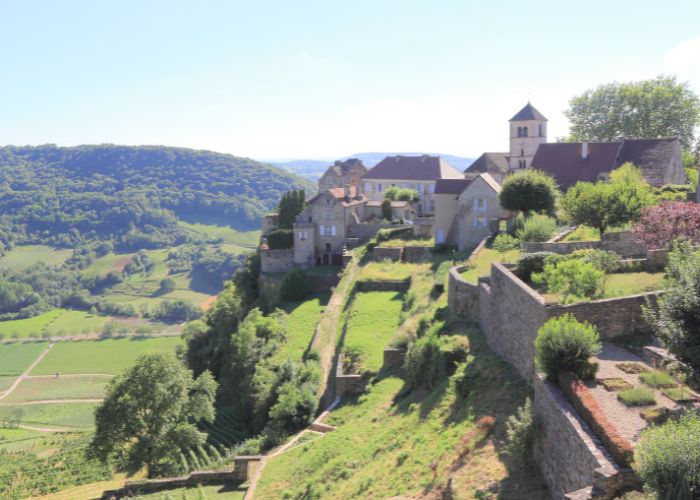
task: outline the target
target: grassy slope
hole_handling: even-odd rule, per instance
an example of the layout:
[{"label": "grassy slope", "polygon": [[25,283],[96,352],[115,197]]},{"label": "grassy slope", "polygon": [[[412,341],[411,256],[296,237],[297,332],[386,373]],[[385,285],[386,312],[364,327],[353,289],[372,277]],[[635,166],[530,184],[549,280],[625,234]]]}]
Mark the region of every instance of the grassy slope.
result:
[{"label": "grassy slope", "polygon": [[85,333],[94,333],[99,332],[101,328],[109,319],[108,317],[90,314],[86,312],[60,309],[55,309],[31,318],[0,322],[0,333],[9,339],[16,331],[22,339],[28,337],[33,333],[40,334],[47,332],[53,335],[75,335]]},{"label": "grassy slope", "polygon": [[137,497],[140,500],[168,500],[172,499],[183,500],[210,500],[214,499],[229,500],[243,500],[246,489],[235,485],[225,486],[206,486],[190,488],[180,488]]},{"label": "grassy slope", "polygon": [[62,374],[79,373],[92,373],[115,374],[132,365],[140,354],[146,353],[161,352],[174,353],[175,347],[182,341],[177,337],[160,337],[156,338],[113,339],[94,341],[81,341],[60,343],[56,344],[38,366],[33,370],[32,375],[49,375],[58,372]]},{"label": "grassy slope", "polygon": [[344,342],[345,348],[360,348],[364,353],[364,368],[370,371],[376,371],[380,369],[383,361],[383,351],[393,336],[399,324],[399,318],[403,304],[404,294],[395,292],[364,292],[355,294],[348,313],[346,336]]},{"label": "grassy slope", "polygon": [[[403,381],[393,374],[376,380],[366,394],[354,399],[347,399],[327,420],[336,430],[290,451],[268,462],[256,491],[256,498],[283,498],[285,494],[291,494],[291,498],[304,498],[303,494],[316,493],[323,498],[385,498],[399,495],[444,498],[473,498],[476,489],[497,488],[503,498],[545,498],[547,493],[536,474],[517,468],[511,468],[501,450],[506,419],[522,404],[528,391],[526,385],[511,372],[510,368],[488,351],[478,333],[470,332],[470,339],[475,359],[479,366],[479,377],[468,399],[457,398],[450,382],[445,381],[432,391],[422,390],[405,395]],[[496,418],[496,431],[492,437],[482,442],[474,442],[473,430],[475,421],[488,414]],[[438,464],[434,478],[431,467],[432,463]],[[454,497],[447,496],[448,483]],[[462,440],[467,444],[468,451],[462,456],[465,449]]]},{"label": "grassy slope", "polygon": [[18,410],[21,411],[21,422],[24,424],[49,426],[90,427],[94,425],[94,409],[97,405],[93,403],[58,403],[54,404],[41,404],[17,406],[0,406],[0,420],[14,416]]},{"label": "grassy slope", "polygon": [[91,375],[89,376],[61,377],[57,378],[52,377],[30,378],[24,379],[9,396],[2,400],[2,404],[7,404],[31,401],[38,401],[56,399],[96,399],[104,397],[106,386],[109,381],[110,376],[101,376]]},{"label": "grassy slope", "polygon": [[72,254],[72,249],[58,249],[43,245],[23,245],[13,248],[0,258],[0,267],[15,269],[19,269],[27,267],[37,262],[43,262],[48,265],[59,265],[66,261]]},{"label": "grassy slope", "polygon": [[637,272],[633,273],[617,273],[606,276],[604,297],[619,297],[634,294],[662,289],[665,273],[661,272],[657,273]]},{"label": "grassy slope", "polygon": [[0,345],[0,375],[18,375],[28,368],[46,347],[46,343],[41,342],[39,343],[22,343],[4,344]]},{"label": "grassy slope", "polygon": [[313,336],[316,326],[327,303],[330,295],[327,293],[321,295],[312,297],[303,302],[286,303],[283,308],[288,315],[288,330],[286,342],[281,347],[279,351],[275,354],[275,358],[281,359],[288,358],[299,362],[308,347]]},{"label": "grassy slope", "polygon": [[479,277],[490,275],[491,265],[494,263],[513,263],[520,255],[520,250],[514,250],[502,253],[490,248],[484,248],[472,262],[473,267],[462,273],[462,277],[469,282],[474,283],[478,282]]}]

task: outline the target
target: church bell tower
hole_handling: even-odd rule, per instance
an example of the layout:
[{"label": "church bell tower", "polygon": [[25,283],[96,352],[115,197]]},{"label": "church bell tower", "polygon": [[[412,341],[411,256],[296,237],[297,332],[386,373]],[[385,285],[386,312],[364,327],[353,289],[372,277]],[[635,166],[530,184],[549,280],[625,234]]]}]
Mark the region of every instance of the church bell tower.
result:
[{"label": "church bell tower", "polygon": [[547,132],[547,119],[529,102],[517,113],[509,120],[510,130],[510,149],[508,159],[509,171],[514,172],[531,167],[532,160],[539,145],[547,142],[546,138]]}]

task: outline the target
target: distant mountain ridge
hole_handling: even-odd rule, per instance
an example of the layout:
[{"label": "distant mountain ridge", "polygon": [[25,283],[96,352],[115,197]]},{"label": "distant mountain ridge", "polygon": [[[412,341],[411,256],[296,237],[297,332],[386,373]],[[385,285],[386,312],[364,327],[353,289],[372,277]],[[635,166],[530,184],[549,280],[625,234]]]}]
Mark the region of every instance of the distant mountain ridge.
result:
[{"label": "distant mountain ridge", "polygon": [[[362,152],[339,158],[341,160],[351,158],[356,158],[362,160],[365,165],[370,169],[387,156],[399,155],[414,156],[425,154],[438,155],[445,159],[456,168],[461,171],[465,170],[474,160],[473,158],[462,157],[448,154],[416,152]],[[301,159],[293,159],[295,160],[275,161],[269,161],[267,162],[277,167],[297,174],[312,180],[317,180],[335,160]]]}]

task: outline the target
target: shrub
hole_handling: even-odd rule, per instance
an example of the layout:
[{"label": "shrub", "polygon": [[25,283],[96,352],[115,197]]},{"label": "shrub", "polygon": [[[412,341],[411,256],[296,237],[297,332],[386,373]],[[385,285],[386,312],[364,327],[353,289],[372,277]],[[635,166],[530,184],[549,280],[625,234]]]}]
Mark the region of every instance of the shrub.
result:
[{"label": "shrub", "polygon": [[365,358],[365,354],[362,348],[358,346],[349,346],[344,350],[343,365],[343,373],[359,373]]},{"label": "shrub", "polygon": [[523,280],[526,281],[530,281],[532,273],[540,273],[544,270],[545,263],[549,257],[555,256],[556,254],[552,252],[536,252],[534,253],[525,254],[518,258],[515,264],[515,274]]},{"label": "shrub", "polygon": [[171,292],[175,290],[176,286],[176,285],[175,281],[171,278],[165,278],[160,281],[160,286],[159,293],[164,294],[170,293]]},{"label": "shrub", "polygon": [[524,220],[522,228],[515,233],[517,237],[524,242],[541,242],[549,240],[554,234],[556,230],[556,221],[551,217],[539,214],[535,214],[528,217]]},{"label": "shrub", "polygon": [[405,368],[408,384],[412,387],[417,387],[423,385],[433,389],[445,376],[446,372],[444,358],[440,348],[440,342],[438,336],[434,334],[427,334],[411,344],[408,350],[405,362]]},{"label": "shrub", "polygon": [[639,375],[640,380],[647,385],[655,388],[672,387],[677,386],[677,381],[670,375],[664,372],[657,371],[653,372],[649,372],[643,373]]},{"label": "shrub", "polygon": [[503,233],[496,236],[492,244],[492,248],[501,253],[503,253],[520,248],[521,243],[518,239],[506,233]]},{"label": "shrub", "polygon": [[605,273],[597,269],[591,264],[578,259],[565,259],[554,263],[546,263],[542,273],[533,274],[531,278],[534,284],[545,286],[548,292],[560,294],[563,303],[582,298],[593,298],[600,294]]},{"label": "shrub", "polygon": [[597,269],[606,273],[613,273],[617,271],[621,268],[620,255],[612,251],[609,251],[597,249],[584,249],[575,251],[570,255],[574,258],[578,258],[593,265]]},{"label": "shrub", "polygon": [[467,358],[470,349],[468,339],[462,336],[453,335],[451,336],[446,336],[441,338],[441,350],[447,374],[450,375],[454,373],[458,364],[463,363]]},{"label": "shrub", "polygon": [[696,498],[700,490],[700,426],[700,417],[689,412],[677,421],[669,420],[661,426],[653,426],[643,431],[636,447],[634,467],[646,487],[654,491],[661,498],[687,499]]},{"label": "shrub", "polygon": [[303,269],[299,268],[295,268],[284,275],[280,289],[280,295],[282,300],[296,302],[305,299],[311,292],[311,282],[309,277]]},{"label": "shrub", "polygon": [[597,330],[594,326],[586,322],[582,323],[576,320],[572,314],[566,314],[560,317],[549,319],[539,330],[535,341],[536,361],[538,368],[544,372],[550,380],[556,381],[560,372],[570,372],[582,379],[592,378],[597,370],[597,365],[591,363],[590,358],[600,352],[602,348]]},{"label": "shrub", "polygon": [[659,205],[649,207],[643,210],[639,223],[635,226],[634,231],[647,248],[668,248],[672,242],[681,237],[687,239],[696,244],[700,242],[700,204],[692,202],[664,202]]},{"label": "shrub", "polygon": [[382,218],[390,221],[392,218],[392,212],[391,201],[387,199],[384,199],[381,204],[381,208]]},{"label": "shrub", "polygon": [[455,385],[455,390],[458,395],[463,398],[466,398],[474,387],[476,387],[480,375],[477,361],[473,360],[469,360],[469,361],[459,366],[452,378]]},{"label": "shrub", "polygon": [[642,406],[655,404],[656,400],[653,392],[645,388],[634,388],[622,391],[617,393],[617,398],[627,406]]},{"label": "shrub", "polygon": [[499,196],[500,205],[505,209],[514,212],[540,212],[553,213],[558,193],[554,178],[543,172],[532,169],[528,169],[510,175],[504,181]]},{"label": "shrub", "polygon": [[294,238],[292,229],[276,229],[267,234],[267,239],[268,247],[271,249],[289,249],[293,247],[293,242]]},{"label": "shrub", "polygon": [[535,433],[535,419],[531,400],[528,397],[523,405],[518,408],[516,414],[508,417],[506,424],[506,433],[507,437],[506,452],[519,463],[526,465],[530,463],[532,446],[534,441]]}]

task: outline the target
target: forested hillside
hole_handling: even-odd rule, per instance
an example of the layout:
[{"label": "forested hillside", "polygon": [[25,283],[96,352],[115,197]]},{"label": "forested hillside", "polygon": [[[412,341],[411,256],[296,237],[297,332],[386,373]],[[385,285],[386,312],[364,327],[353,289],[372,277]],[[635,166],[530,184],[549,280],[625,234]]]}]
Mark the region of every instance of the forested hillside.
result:
[{"label": "forested hillside", "polygon": [[105,145],[70,147],[44,146],[34,147],[0,147],[0,242],[4,248],[20,242],[37,242],[62,246],[73,246],[86,240],[99,239],[112,240],[117,248],[126,250],[167,246],[186,240],[186,233],[177,224],[177,217],[194,222],[211,217],[226,218],[227,224],[243,229],[258,228],[260,215],[275,206],[283,193],[292,188],[314,189],[308,181],[272,166],[249,159],[211,152],[159,146],[125,146]]}]

